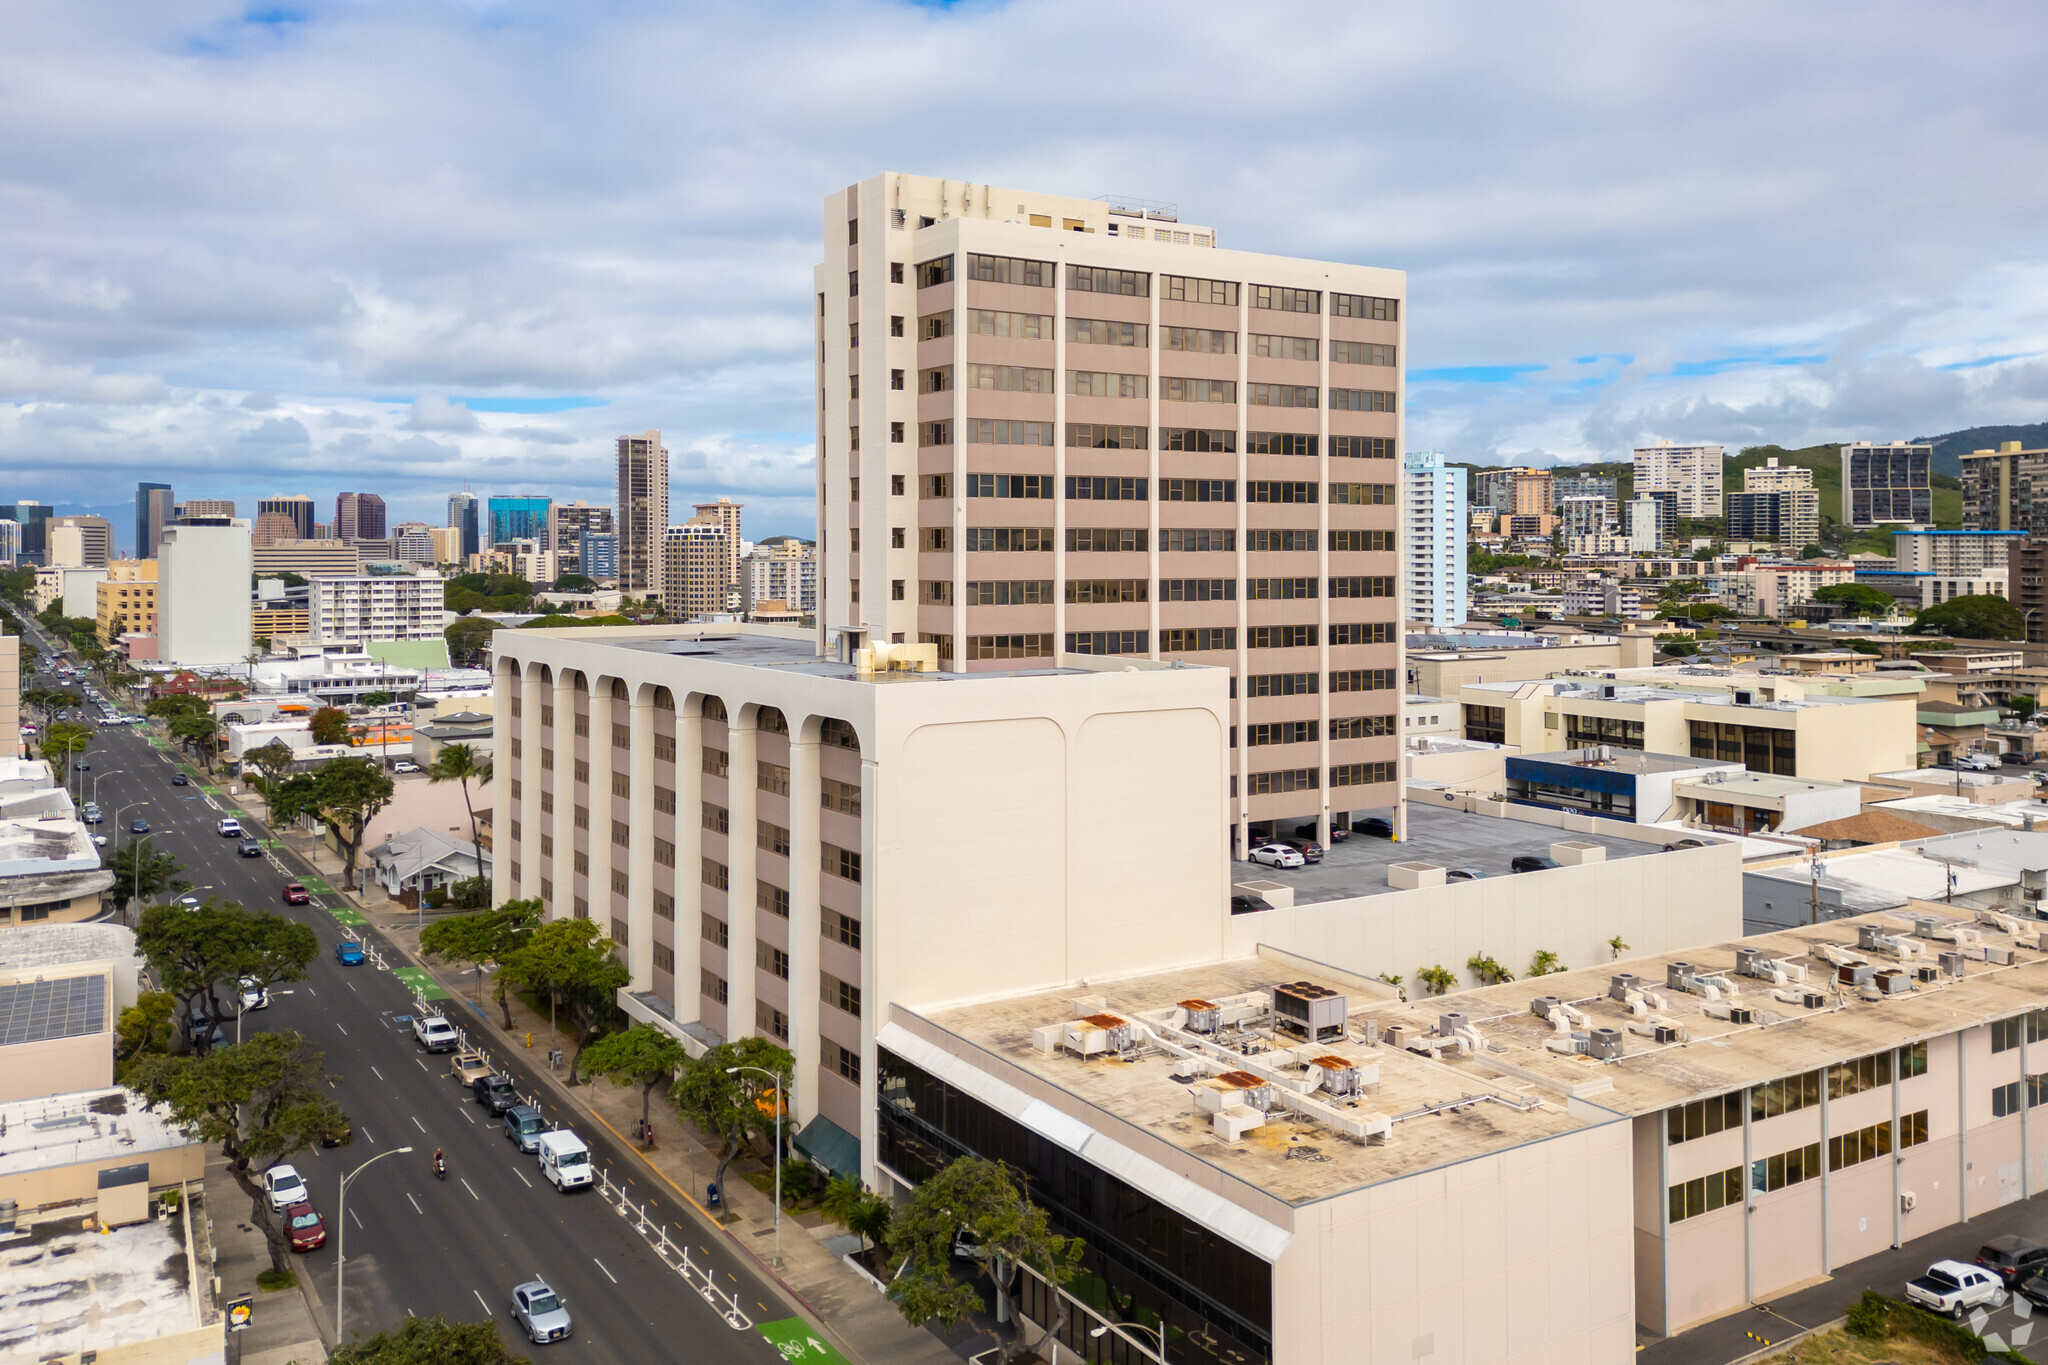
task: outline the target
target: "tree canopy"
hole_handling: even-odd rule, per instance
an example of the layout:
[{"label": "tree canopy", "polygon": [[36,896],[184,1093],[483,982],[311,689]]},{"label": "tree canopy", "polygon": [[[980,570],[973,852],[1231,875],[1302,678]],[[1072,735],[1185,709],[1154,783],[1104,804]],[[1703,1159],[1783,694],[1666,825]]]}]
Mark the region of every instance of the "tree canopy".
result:
[{"label": "tree canopy", "polygon": [[754,1036],[720,1044],[689,1063],[669,1091],[669,1100],[679,1113],[722,1139],[717,1180],[723,1182],[726,1165],[740,1152],[749,1148],[755,1140],[772,1138],[776,1112],[772,1095],[761,1076],[748,1071],[731,1072],[734,1067],[754,1067],[782,1077],[786,1096],[795,1065],[792,1053],[769,1039]]},{"label": "tree canopy", "polygon": [[579,573],[565,573],[559,575],[554,585],[554,590],[558,592],[579,592],[596,588],[595,580]]},{"label": "tree canopy", "polygon": [[502,627],[502,623],[483,616],[466,616],[446,627],[444,634],[448,642],[451,661],[473,662],[488,644],[492,634]]},{"label": "tree canopy", "polygon": [[362,842],[370,820],[392,800],[395,790],[391,776],[372,758],[346,757],[329,760],[312,773],[293,776],[278,784],[269,798],[273,819],[286,824],[308,815],[326,825],[345,852],[345,874],[352,883]]},{"label": "tree canopy", "polygon": [[1889,615],[1898,602],[1891,594],[1864,584],[1851,583],[1830,584],[1815,591],[1812,600],[1824,602],[1840,603],[1861,614],[1877,616]]},{"label": "tree canopy", "polygon": [[191,1036],[191,1017],[196,1011],[218,1020],[230,1014],[215,991],[245,975],[266,983],[300,979],[320,948],[312,928],[268,911],[251,911],[231,902],[211,899],[195,910],[175,905],[151,906],[143,912],[136,934],[136,950],[146,959],[159,986],[176,997],[185,1008],[181,1024],[196,1052],[208,1052],[211,1038]]},{"label": "tree canopy", "polygon": [[[421,931],[420,944],[422,950],[445,960],[476,965],[498,965],[525,942],[539,922],[543,904],[537,899],[509,900],[497,908],[434,920]],[[509,1031],[513,1026],[505,980],[502,973],[494,988],[494,996],[503,1010],[503,1027]]]},{"label": "tree canopy", "polygon": [[1917,612],[1911,628],[1913,633],[1972,639],[2005,640],[2025,640],[2028,622],[2006,598],[1992,595],[1964,595]]},{"label": "tree canopy", "polygon": [[181,894],[190,889],[190,883],[179,879],[184,866],[146,837],[134,839],[114,851],[107,859],[107,865],[114,875],[114,892],[117,900],[148,899],[164,894]]},{"label": "tree canopy", "polygon": [[670,1078],[690,1060],[682,1044],[668,1032],[638,1022],[625,1031],[606,1034],[589,1045],[578,1059],[583,1076],[603,1076],[617,1086],[638,1085],[643,1089],[643,1124],[648,1121],[653,1089]]},{"label": "tree canopy", "polygon": [[485,863],[470,785],[472,781],[481,787],[490,783],[493,777],[493,759],[472,746],[462,743],[451,743],[444,746],[426,769],[430,784],[440,784],[452,781],[459,783],[470,825],[477,868],[477,878],[486,881],[485,903],[488,904],[488,879],[485,875]]},{"label": "tree canopy", "polygon": [[452,1323],[440,1316],[429,1318],[408,1316],[400,1326],[337,1346],[327,1357],[327,1365],[530,1365],[529,1358],[507,1350],[494,1322]]},{"label": "tree canopy", "polygon": [[313,743],[321,745],[339,745],[349,743],[349,717],[343,709],[331,706],[324,706],[314,711],[310,718],[309,725]]},{"label": "tree canopy", "polygon": [[566,1011],[574,1030],[575,1052],[571,1060],[569,1083],[576,1084],[576,1065],[596,1029],[617,1015],[616,992],[631,981],[630,970],[614,956],[615,941],[603,936],[593,921],[571,918],[542,922],[500,960],[501,976],[535,991],[560,1011]]}]

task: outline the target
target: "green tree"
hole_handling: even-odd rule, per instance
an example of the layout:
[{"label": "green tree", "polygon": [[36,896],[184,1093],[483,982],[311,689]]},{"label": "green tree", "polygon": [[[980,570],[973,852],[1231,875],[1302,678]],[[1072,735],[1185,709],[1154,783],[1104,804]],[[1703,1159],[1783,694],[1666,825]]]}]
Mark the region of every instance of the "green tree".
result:
[{"label": "green tree", "polygon": [[1468,960],[1467,967],[1483,984],[1496,984],[1514,980],[1514,974],[1503,967],[1497,960],[1482,952],[1473,954]]},{"label": "green tree", "polygon": [[491,884],[486,877],[479,875],[457,880],[450,889],[450,904],[458,910],[473,910],[489,908],[492,897]]},{"label": "green tree", "polygon": [[[422,950],[445,960],[480,966],[497,965],[525,942],[539,922],[543,907],[537,899],[510,900],[493,910],[438,919],[424,928],[419,939]],[[503,1027],[509,1032],[513,1026],[505,980],[502,973],[494,987],[494,996],[503,1009]]]},{"label": "green tree", "polygon": [[833,1178],[826,1186],[818,1206],[824,1216],[862,1239],[864,1244],[885,1242],[892,1221],[893,1206],[886,1200],[868,1191],[855,1174],[845,1174]]},{"label": "green tree", "polygon": [[2037,700],[2030,695],[2021,694],[2013,697],[2010,703],[2010,708],[2015,715],[2023,721],[2030,719],[2038,708]]},{"label": "green tree", "polygon": [[772,1094],[763,1092],[757,1076],[731,1068],[754,1067],[785,1078],[792,1078],[795,1064],[791,1053],[768,1038],[748,1037],[715,1046],[685,1066],[667,1096],[680,1115],[697,1123],[703,1131],[718,1135],[720,1161],[715,1180],[722,1185],[729,1162],[760,1139],[772,1138],[776,1120]]},{"label": "green tree", "polygon": [[374,759],[351,757],[331,759],[314,772],[285,779],[269,797],[273,820],[288,824],[306,815],[322,822],[344,850],[346,879],[353,885],[360,847],[370,821],[391,801],[395,790],[392,779]]},{"label": "green tree", "polygon": [[197,756],[210,774],[213,768],[216,750],[217,727],[210,710],[207,714],[185,714],[170,720],[169,734]]},{"label": "green tree", "polygon": [[166,894],[181,894],[190,889],[191,884],[178,878],[184,867],[171,854],[161,851],[147,836],[134,839],[119,848],[108,858],[107,863],[115,878],[113,889],[116,899],[123,904],[132,899],[147,900]]},{"label": "green tree", "polygon": [[1567,971],[1567,967],[1562,963],[1557,953],[1551,950],[1539,949],[1533,953],[1528,972],[1529,976],[1539,976]]},{"label": "green tree", "polygon": [[144,709],[146,715],[168,721],[184,715],[211,714],[210,704],[198,696],[180,693],[172,693],[150,699]]},{"label": "green tree", "polygon": [[1457,984],[1455,974],[1438,964],[1418,969],[1417,978],[1429,994],[1436,995],[1444,994]]},{"label": "green tree", "polygon": [[[985,1305],[975,1287],[954,1277],[951,1252],[958,1233],[966,1229],[978,1249],[975,1257],[989,1272],[998,1298],[997,1319],[1011,1319],[1017,1282],[1026,1267],[1057,1289],[1079,1275],[1083,1245],[1079,1239],[1054,1234],[1045,1211],[1030,1203],[1004,1165],[981,1158],[963,1157],[915,1188],[909,1201],[893,1215],[889,1244],[893,1254],[907,1257],[907,1264],[891,1289],[903,1318],[914,1327],[935,1320],[949,1328]],[[1036,1343],[1027,1345],[1023,1335],[1003,1348],[1005,1361],[1014,1361],[1042,1348],[1066,1328],[1066,1296],[1054,1295],[1058,1310]]]},{"label": "green tree", "polygon": [[574,1028],[575,1052],[571,1059],[568,1083],[575,1086],[579,1059],[597,1029],[617,1016],[616,992],[631,982],[630,970],[614,956],[615,942],[602,935],[593,921],[569,918],[541,923],[501,960],[501,977],[533,990],[550,1002],[553,1017],[565,1011]]},{"label": "green tree", "polygon": [[690,1060],[681,1043],[665,1031],[638,1022],[625,1031],[606,1034],[590,1044],[580,1056],[579,1063],[583,1076],[603,1076],[617,1086],[639,1085],[643,1092],[642,1125],[648,1123],[652,1094],[656,1086],[669,1079]]},{"label": "green tree", "polygon": [[1817,601],[1843,604],[1856,613],[1880,617],[1889,615],[1897,604],[1897,600],[1890,594],[1864,584],[1850,583],[1829,584],[1813,593],[1813,600]]},{"label": "green tree", "polygon": [[176,997],[168,991],[145,991],[140,994],[135,1005],[123,1008],[118,1017],[116,1033],[116,1061],[125,1064],[146,1052],[167,1052],[174,1025]]},{"label": "green tree", "polygon": [[566,573],[559,576],[554,585],[554,591],[567,593],[588,591],[597,587],[594,579],[578,573]]},{"label": "green tree", "polygon": [[381,707],[391,704],[395,699],[394,694],[387,690],[374,690],[361,697],[362,704],[371,707]]},{"label": "green tree", "polygon": [[268,911],[251,911],[233,903],[211,898],[197,910],[166,904],[145,909],[136,932],[136,949],[148,962],[157,984],[181,1003],[187,1039],[201,1055],[210,1050],[210,1038],[191,1036],[191,1017],[202,1012],[216,1020],[229,1015],[216,991],[246,975],[267,984],[300,979],[320,948],[312,928]]},{"label": "green tree", "polygon": [[[501,627],[502,623],[483,616],[464,615],[461,619],[450,624],[445,630],[451,661],[467,662],[476,660],[487,646],[493,633]],[[461,610],[451,604],[450,610]]]},{"label": "green tree", "polygon": [[424,1318],[408,1316],[401,1326],[339,1345],[327,1356],[327,1365],[531,1365],[529,1358],[507,1350],[494,1322],[452,1323],[442,1317]]},{"label": "green tree", "polygon": [[337,745],[349,743],[349,724],[346,712],[337,707],[325,706],[312,713],[309,724],[313,743],[321,745]]},{"label": "green tree", "polygon": [[76,722],[60,721],[47,725],[40,736],[40,752],[45,759],[55,759],[57,767],[56,777],[60,786],[68,781],[69,768],[73,756],[85,753],[96,733],[94,727]]},{"label": "green tree", "polygon": [[253,766],[261,773],[265,781],[266,788],[284,774],[289,773],[296,760],[295,752],[281,739],[274,739],[267,744],[245,751],[242,761],[245,768]]},{"label": "green tree", "polygon": [[473,845],[479,878],[485,876],[479,828],[471,797],[471,781],[481,787],[490,783],[493,777],[493,761],[470,745],[462,743],[452,743],[444,746],[426,770],[431,785],[453,781],[459,782],[472,834]]},{"label": "green tree", "polygon": [[1912,633],[1957,638],[2017,641],[2026,639],[2026,619],[2005,598],[1992,595],[1964,595],[1918,611],[1911,627]]},{"label": "green tree", "polygon": [[121,1083],[141,1093],[152,1109],[161,1106],[205,1143],[221,1145],[233,1178],[252,1201],[252,1220],[265,1231],[274,1270],[286,1270],[290,1256],[287,1239],[258,1183],[261,1171],[324,1140],[347,1141],[349,1122],[330,1094],[334,1078],[326,1072],[324,1055],[296,1031],[259,1033],[246,1042],[216,1049],[201,1057],[145,1052],[122,1070]]}]

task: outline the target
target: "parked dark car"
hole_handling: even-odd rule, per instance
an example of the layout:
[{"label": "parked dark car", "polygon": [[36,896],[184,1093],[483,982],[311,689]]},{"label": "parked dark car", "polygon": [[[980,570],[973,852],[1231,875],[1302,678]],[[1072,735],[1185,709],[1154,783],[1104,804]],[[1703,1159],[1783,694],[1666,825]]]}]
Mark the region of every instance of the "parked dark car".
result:
[{"label": "parked dark car", "polygon": [[[1312,821],[1297,826],[1292,832],[1295,837],[1312,840],[1317,836],[1317,823]],[[1347,828],[1333,823],[1329,832],[1329,843],[1343,842],[1348,839],[1351,831]]]},{"label": "parked dark car", "polygon": [[2020,752],[2008,752],[2001,756],[2001,763],[2008,766],[2023,766],[2033,761],[2037,755]]},{"label": "parked dark car", "polygon": [[1365,835],[1383,838],[1392,838],[1394,831],[1390,820],[1380,817],[1368,817],[1354,825],[1354,830]]},{"label": "parked dark car", "polygon": [[261,857],[264,851],[261,840],[252,837],[242,839],[238,846],[238,854],[243,857]]},{"label": "parked dark car", "polygon": [[1561,864],[1547,856],[1533,855],[1518,855],[1511,860],[1511,872],[1516,873],[1525,873],[1557,868]]},{"label": "parked dark car", "polygon": [[1259,897],[1238,893],[1231,896],[1231,914],[1253,913],[1272,908]]},{"label": "parked dark car", "polygon": [[2017,1284],[2015,1292],[2038,1308],[2048,1308],[2048,1270],[2036,1270]]},{"label": "parked dark car", "polygon": [[177,786],[185,786],[189,785],[189,780],[185,773],[177,772],[172,775],[172,785]]},{"label": "parked dark car", "polygon": [[1307,863],[1318,863],[1322,861],[1325,852],[1322,846],[1311,838],[1294,837],[1284,841],[1301,853]]},{"label": "parked dark car", "polygon": [[472,1083],[473,1094],[477,1101],[487,1107],[493,1116],[501,1115],[521,1101],[509,1076],[500,1073],[476,1078]]},{"label": "parked dark car", "polygon": [[2011,1289],[2037,1272],[2048,1269],[2048,1247],[2016,1235],[2003,1235],[1992,1239],[1980,1248],[1973,1259],[1975,1263],[1999,1274],[2007,1288]]}]

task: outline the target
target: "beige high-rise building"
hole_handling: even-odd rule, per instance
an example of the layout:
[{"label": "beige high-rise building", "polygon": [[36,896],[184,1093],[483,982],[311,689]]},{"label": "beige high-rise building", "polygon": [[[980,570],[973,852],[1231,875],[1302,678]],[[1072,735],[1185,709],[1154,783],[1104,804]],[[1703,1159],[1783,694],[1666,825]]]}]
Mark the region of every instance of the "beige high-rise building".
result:
[{"label": "beige high-rise building", "polygon": [[283,542],[300,538],[298,522],[288,513],[276,511],[263,511],[257,517],[252,528],[252,544],[259,549],[271,547]]},{"label": "beige high-rise building", "polygon": [[664,573],[661,589],[663,603],[670,621],[686,622],[702,616],[726,611],[727,562],[726,533],[722,527],[711,521],[696,521],[666,528],[661,556]]},{"label": "beige high-rise building", "polygon": [[1638,494],[1665,490],[1677,493],[1677,515],[1688,517],[1720,517],[1723,512],[1723,480],[1724,448],[1717,444],[1681,446],[1662,440],[1654,445],[1633,450],[1634,488]]},{"label": "beige high-rise building", "polygon": [[659,430],[650,430],[639,436],[623,435],[617,438],[617,490],[615,504],[619,562],[619,587],[624,593],[645,595],[663,590],[664,576],[661,555],[669,520],[668,452],[662,444]]},{"label": "beige high-rise building", "polygon": [[157,579],[160,560],[116,560],[109,565],[106,578],[94,586],[96,597],[96,635],[102,645],[110,648],[125,634],[155,635],[157,627]]},{"label": "beige high-rise building", "polygon": [[1065,653],[1185,659],[1227,667],[1235,677],[1232,822],[1245,841],[1357,813],[1397,811],[1401,656],[1398,585],[1402,272],[1219,249],[1213,230],[1179,222],[1171,208],[1071,198],[891,172],[826,197],[818,293],[820,636],[855,628],[880,641],[931,642],[949,671],[1053,665]]},{"label": "beige high-rise building", "polygon": [[581,539],[585,533],[600,534],[613,532],[615,523],[613,507],[590,504],[581,500],[570,503],[552,503],[549,509],[548,532],[549,544],[556,554],[562,573],[588,573],[581,561]]},{"label": "beige high-rise building", "polygon": [[276,514],[286,518],[293,528],[283,538],[310,539],[314,537],[315,505],[310,496],[277,494],[259,500],[257,524],[260,528],[264,516]]},{"label": "beige high-rise building", "polygon": [[236,503],[230,499],[193,499],[177,505],[175,510],[178,520],[186,522],[206,522],[218,519],[233,519],[236,514]]},{"label": "beige high-rise building", "polygon": [[47,564],[52,567],[103,568],[112,560],[113,538],[111,523],[105,517],[84,515],[56,517],[47,523]]},{"label": "beige high-rise building", "polygon": [[740,583],[743,546],[741,531],[741,513],[744,505],[736,503],[725,497],[720,497],[713,503],[693,504],[692,524],[708,524],[717,526],[722,530],[724,542],[723,581],[721,585],[721,610],[737,607],[736,591]]}]

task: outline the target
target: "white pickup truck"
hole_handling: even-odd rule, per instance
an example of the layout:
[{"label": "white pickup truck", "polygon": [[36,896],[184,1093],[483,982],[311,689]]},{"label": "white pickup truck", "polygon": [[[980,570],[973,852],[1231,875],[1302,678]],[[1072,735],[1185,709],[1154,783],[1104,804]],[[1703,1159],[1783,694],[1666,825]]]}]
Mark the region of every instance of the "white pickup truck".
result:
[{"label": "white pickup truck", "polygon": [[1932,1265],[1924,1275],[1908,1282],[1905,1289],[1905,1300],[1929,1310],[1960,1320],[1969,1309],[1982,1305],[1988,1308],[2003,1307],[2009,1296],[1998,1273],[1984,1267],[1953,1260],[1942,1260]]},{"label": "white pickup truck", "polygon": [[413,1030],[417,1042],[428,1052],[452,1052],[459,1046],[460,1038],[456,1028],[444,1017],[437,1014],[420,1014],[413,1019]]}]

